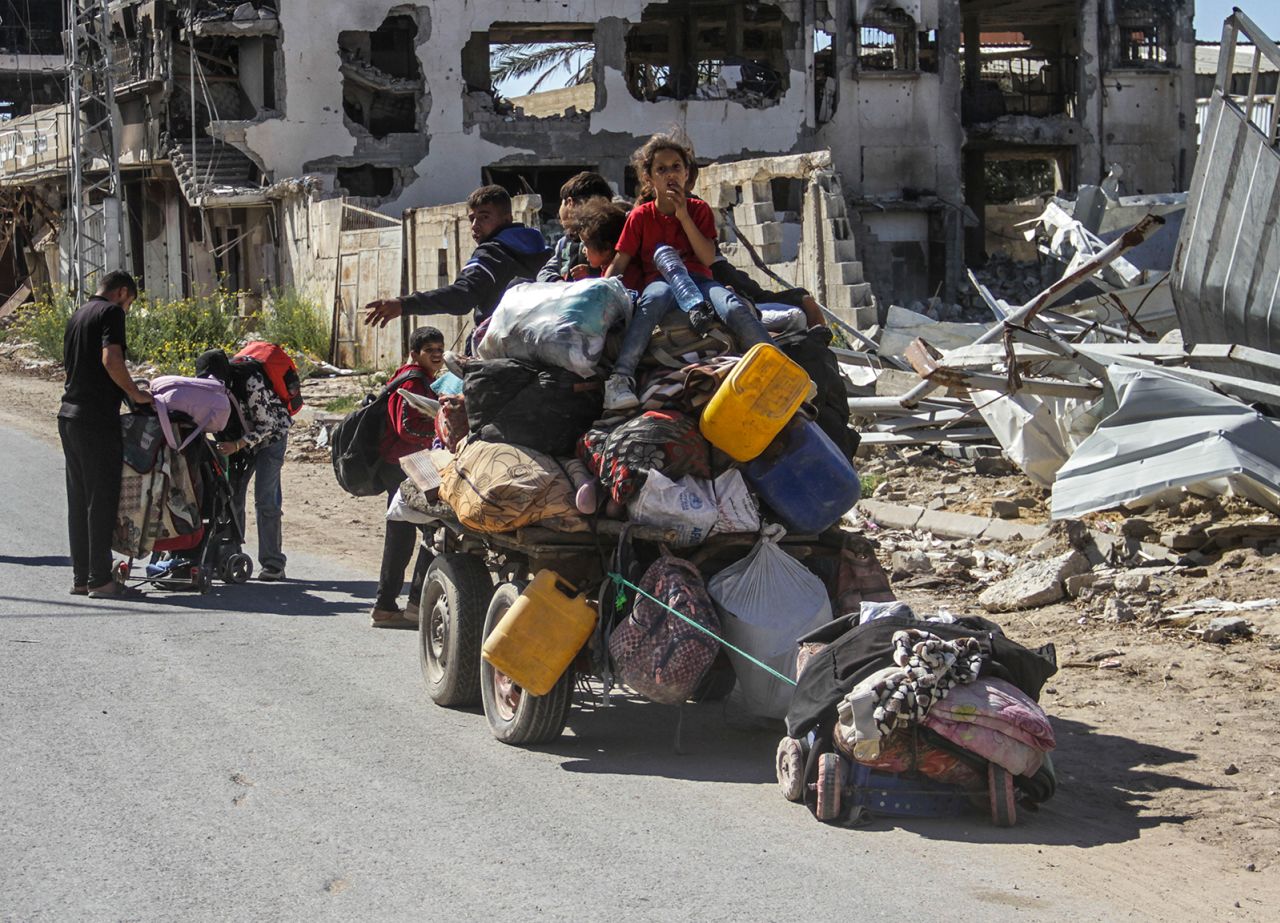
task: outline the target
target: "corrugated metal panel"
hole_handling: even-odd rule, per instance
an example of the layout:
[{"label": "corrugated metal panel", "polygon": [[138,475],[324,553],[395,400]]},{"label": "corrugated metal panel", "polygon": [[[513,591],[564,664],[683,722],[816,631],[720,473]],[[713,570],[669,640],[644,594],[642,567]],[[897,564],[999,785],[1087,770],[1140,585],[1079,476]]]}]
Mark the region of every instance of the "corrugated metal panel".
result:
[{"label": "corrugated metal panel", "polygon": [[403,248],[401,226],[397,225],[380,229],[343,231],[339,239],[337,294],[335,317],[337,363],[344,366],[382,369],[399,366],[406,354],[405,320],[394,322],[383,328],[363,324],[363,307],[371,301],[400,295],[402,291]]},{"label": "corrugated metal panel", "polygon": [[1269,144],[1267,135],[1246,120],[1244,112],[1216,90],[1206,113],[1204,135],[1191,187],[1187,214],[1174,258],[1172,280],[1175,303],[1183,333],[1188,343],[1237,343],[1274,352],[1280,350],[1280,242],[1275,219],[1280,210],[1280,153]]}]

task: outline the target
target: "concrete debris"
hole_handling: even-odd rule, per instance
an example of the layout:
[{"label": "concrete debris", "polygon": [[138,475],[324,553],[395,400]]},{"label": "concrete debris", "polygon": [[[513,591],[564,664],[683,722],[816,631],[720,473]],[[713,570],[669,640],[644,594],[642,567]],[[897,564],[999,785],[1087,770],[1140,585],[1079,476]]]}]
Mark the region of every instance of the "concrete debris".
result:
[{"label": "concrete debris", "polygon": [[1136,614],[1131,606],[1122,598],[1113,596],[1105,602],[1103,619],[1108,622],[1125,623],[1135,620]]},{"label": "concrete debris", "polygon": [[1252,630],[1247,620],[1239,616],[1213,618],[1200,635],[1202,641],[1216,643],[1224,643],[1232,638],[1251,635]]},{"label": "concrete debris", "polygon": [[891,570],[895,575],[904,574],[916,575],[932,573],[934,568],[928,555],[920,551],[900,551],[894,553],[891,558]]},{"label": "concrete debris", "polygon": [[1056,602],[1064,598],[1067,593],[1063,582],[1069,577],[1087,572],[1090,568],[1087,559],[1077,551],[1073,550],[1054,558],[1026,565],[1008,577],[985,590],[979,597],[979,602],[988,612],[997,613],[1036,608]]}]

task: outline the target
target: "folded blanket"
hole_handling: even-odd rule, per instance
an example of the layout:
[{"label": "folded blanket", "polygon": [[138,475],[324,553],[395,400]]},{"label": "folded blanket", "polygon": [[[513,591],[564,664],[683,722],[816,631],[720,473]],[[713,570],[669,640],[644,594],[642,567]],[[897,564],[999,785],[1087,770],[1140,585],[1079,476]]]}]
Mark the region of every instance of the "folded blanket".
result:
[{"label": "folded blanket", "polygon": [[985,677],[965,685],[953,687],[948,697],[936,703],[924,718],[923,724],[949,740],[1001,766],[1015,775],[1031,776],[1041,767],[1044,754],[1055,747],[1053,730],[1043,710],[1025,694],[1004,680]]}]

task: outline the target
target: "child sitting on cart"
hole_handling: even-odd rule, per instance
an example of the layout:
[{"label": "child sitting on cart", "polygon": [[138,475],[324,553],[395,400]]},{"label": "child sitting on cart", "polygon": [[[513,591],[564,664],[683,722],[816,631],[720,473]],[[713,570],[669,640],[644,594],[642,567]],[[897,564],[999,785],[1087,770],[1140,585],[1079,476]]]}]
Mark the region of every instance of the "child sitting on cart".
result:
[{"label": "child sitting on cart", "polygon": [[605,274],[608,278],[623,275],[634,261],[639,263],[644,286],[634,315],[625,332],[617,364],[606,383],[604,408],[613,411],[632,409],[640,405],[634,390],[634,375],[658,322],[677,305],[671,287],[664,281],[653,259],[658,246],[674,247],[709,306],[735,336],[741,348],[771,341],[769,334],[753,310],[725,286],[714,281],[710,267],[716,258],[716,229],[712,212],[706,203],[689,195],[697,174],[693,150],[671,135],[655,134],[634,154],[633,165],[641,182],[641,203],[629,213],[616,247],[616,253]]}]

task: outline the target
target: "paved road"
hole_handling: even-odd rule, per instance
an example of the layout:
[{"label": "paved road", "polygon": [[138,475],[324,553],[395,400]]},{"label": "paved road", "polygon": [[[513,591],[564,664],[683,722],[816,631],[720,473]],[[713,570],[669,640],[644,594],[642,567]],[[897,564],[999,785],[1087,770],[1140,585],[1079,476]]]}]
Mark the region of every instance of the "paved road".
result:
[{"label": "paved road", "polygon": [[1088,895],[1092,884],[1048,869],[1035,844],[1061,839],[1066,818],[1047,810],[1012,831],[994,831],[983,818],[848,830],[824,827],[776,793],[771,762],[776,736],[728,730],[719,705],[701,706],[690,713],[684,757],[671,753],[671,710],[630,701],[606,712],[575,711],[569,737],[537,753],[494,742],[481,715],[436,708],[421,691],[414,634],[366,628],[367,576],[295,552],[287,585],[218,586],[208,597],[153,593],[147,600],[127,605],[69,597],[60,455],[47,444],[0,427],[0,652],[0,920],[550,919],[694,920],[1113,919],[1134,914]]}]

